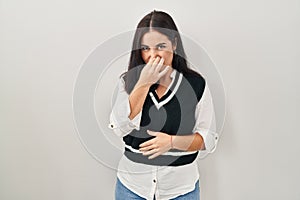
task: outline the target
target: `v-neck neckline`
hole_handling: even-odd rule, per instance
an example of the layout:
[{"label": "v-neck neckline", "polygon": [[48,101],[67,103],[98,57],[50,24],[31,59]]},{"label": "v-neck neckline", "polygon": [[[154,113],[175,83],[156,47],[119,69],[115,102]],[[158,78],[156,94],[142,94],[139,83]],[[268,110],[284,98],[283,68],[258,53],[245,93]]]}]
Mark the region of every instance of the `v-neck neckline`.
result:
[{"label": "v-neck neckline", "polygon": [[167,87],[166,89],[160,98],[157,91],[158,86],[155,90],[155,94],[156,94],[158,100],[160,101],[162,97],[163,98],[168,92],[169,90]]},{"label": "v-neck neckline", "polygon": [[155,87],[154,91],[153,89],[153,94],[157,100],[159,102],[164,100],[162,99],[164,99],[169,95],[170,91],[171,90],[167,88],[163,95],[159,98],[158,94],[157,94],[156,90],[159,84],[156,84]]},{"label": "v-neck neckline", "polygon": [[161,101],[164,96],[167,95],[175,81],[177,72],[176,69],[173,69],[173,70],[170,75],[171,79],[172,79],[170,83],[166,89],[161,97],[159,98],[157,91],[157,89],[159,85],[158,83],[155,83],[154,90],[155,95],[156,93],[156,99],[159,101]]},{"label": "v-neck neckline", "polygon": [[182,80],[182,76],[184,76],[175,69],[173,70],[175,70],[173,79],[167,90],[161,98],[159,98],[156,92],[157,91],[155,91],[159,84],[157,83],[153,84],[150,90],[149,94],[153,102],[157,108],[158,109],[170,101],[175,94]]}]

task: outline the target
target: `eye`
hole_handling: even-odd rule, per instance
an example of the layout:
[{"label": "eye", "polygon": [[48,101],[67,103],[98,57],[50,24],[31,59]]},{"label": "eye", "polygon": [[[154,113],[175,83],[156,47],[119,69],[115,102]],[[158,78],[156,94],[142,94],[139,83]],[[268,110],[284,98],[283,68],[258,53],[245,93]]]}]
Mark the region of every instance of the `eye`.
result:
[{"label": "eye", "polygon": [[145,46],[142,46],[141,49],[142,51],[146,51],[149,50],[149,47]]},{"label": "eye", "polygon": [[160,50],[164,49],[166,46],[164,45],[159,45],[156,47]]}]

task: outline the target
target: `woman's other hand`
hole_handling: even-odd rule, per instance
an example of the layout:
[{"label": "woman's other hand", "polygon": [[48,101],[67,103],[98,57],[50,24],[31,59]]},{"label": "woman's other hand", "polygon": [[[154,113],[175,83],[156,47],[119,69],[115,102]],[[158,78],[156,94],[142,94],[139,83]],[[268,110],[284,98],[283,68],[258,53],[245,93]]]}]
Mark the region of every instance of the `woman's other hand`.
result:
[{"label": "woman's other hand", "polygon": [[152,155],[147,158],[152,159],[168,151],[172,148],[172,136],[165,133],[160,132],[156,132],[148,130],[147,129],[148,134],[156,137],[143,143],[139,145],[140,149],[139,149],[145,156]]}]

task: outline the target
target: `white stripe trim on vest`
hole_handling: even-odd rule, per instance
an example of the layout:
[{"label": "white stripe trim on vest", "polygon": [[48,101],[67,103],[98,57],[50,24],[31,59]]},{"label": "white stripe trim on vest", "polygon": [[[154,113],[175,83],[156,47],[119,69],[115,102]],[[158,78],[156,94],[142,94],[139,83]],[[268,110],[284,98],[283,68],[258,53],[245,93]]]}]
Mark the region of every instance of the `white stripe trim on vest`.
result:
[{"label": "white stripe trim on vest", "polygon": [[[180,156],[193,154],[197,152],[198,151],[190,151],[186,152],[166,152],[160,155],[165,155],[176,156]],[[133,148],[130,146],[126,144],[125,143],[125,147],[129,149],[133,152],[135,153],[139,153],[142,154],[142,152]]]},{"label": "white stripe trim on vest", "polygon": [[159,109],[158,105],[159,105],[158,101],[156,100],[152,92],[149,92],[149,94],[157,109]]},{"label": "white stripe trim on vest", "polygon": [[172,92],[166,99],[159,103],[158,102],[155,98],[152,92],[149,92],[151,98],[157,109],[159,109],[164,105],[170,101],[175,94],[179,87],[182,80],[182,76],[183,76],[181,72],[179,75],[179,77],[175,87]]}]

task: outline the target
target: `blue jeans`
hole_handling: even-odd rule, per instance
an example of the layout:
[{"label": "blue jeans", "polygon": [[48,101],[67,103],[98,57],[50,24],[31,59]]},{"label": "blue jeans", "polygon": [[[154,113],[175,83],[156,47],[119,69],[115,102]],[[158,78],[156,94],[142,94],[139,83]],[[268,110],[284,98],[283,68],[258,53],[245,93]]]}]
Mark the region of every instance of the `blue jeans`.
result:
[{"label": "blue jeans", "polygon": [[[115,200],[146,200],[146,199],[141,197],[130,190],[123,185],[117,177],[117,179],[115,191]],[[195,185],[195,189],[194,190],[190,192],[172,199],[170,200],[200,200],[200,193],[199,184],[199,180],[198,180]],[[154,195],[154,200],[155,200],[155,196]]]}]

